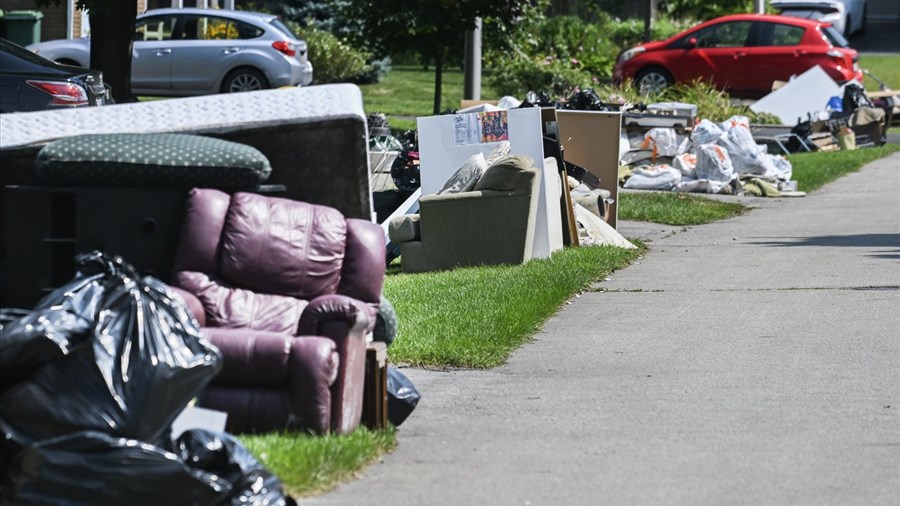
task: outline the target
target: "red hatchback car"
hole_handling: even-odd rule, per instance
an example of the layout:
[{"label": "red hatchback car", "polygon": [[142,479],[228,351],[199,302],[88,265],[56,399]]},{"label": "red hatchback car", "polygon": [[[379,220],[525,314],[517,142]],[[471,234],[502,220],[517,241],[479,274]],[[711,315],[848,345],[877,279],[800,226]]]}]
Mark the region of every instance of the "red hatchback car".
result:
[{"label": "red hatchback car", "polygon": [[818,65],[839,84],[855,78],[862,83],[863,73],[857,64],[858,54],[848,46],[842,35],[829,24],[805,19],[774,15],[746,14],[725,16],[706,22],[663,41],[646,43],[623,52],[617,57],[613,77],[614,82],[621,83],[630,80],[645,93],[657,92],[676,82],[688,82],[699,79],[710,81],[718,88],[736,96],[757,98],[769,94],[775,80],[785,81]]}]

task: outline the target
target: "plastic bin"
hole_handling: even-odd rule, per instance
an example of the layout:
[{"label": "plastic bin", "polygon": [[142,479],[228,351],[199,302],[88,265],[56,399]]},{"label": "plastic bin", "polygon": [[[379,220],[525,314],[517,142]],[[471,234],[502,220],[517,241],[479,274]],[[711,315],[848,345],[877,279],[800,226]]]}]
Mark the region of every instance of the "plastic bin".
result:
[{"label": "plastic bin", "polygon": [[41,41],[41,21],[44,16],[40,11],[10,11],[4,13],[2,18],[3,30],[6,39],[22,46],[26,46]]}]

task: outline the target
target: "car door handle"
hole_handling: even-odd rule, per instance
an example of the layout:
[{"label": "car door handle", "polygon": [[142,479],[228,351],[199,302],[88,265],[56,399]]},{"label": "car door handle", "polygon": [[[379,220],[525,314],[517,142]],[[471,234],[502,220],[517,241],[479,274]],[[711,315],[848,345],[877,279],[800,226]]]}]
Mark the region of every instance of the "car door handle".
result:
[{"label": "car door handle", "polygon": [[737,52],[733,53],[733,58],[737,60],[738,59],[744,56],[746,56],[747,53],[738,51],[740,52]]},{"label": "car door handle", "polygon": [[240,51],[240,48],[238,47],[231,47],[223,50],[223,53],[226,54],[231,54]]},{"label": "car door handle", "polygon": [[807,54],[807,52],[802,50],[797,50],[793,53],[795,57],[798,57],[803,56]]},{"label": "car door handle", "polygon": [[171,54],[171,49],[159,49],[155,51],[155,53],[157,56],[161,56]]}]

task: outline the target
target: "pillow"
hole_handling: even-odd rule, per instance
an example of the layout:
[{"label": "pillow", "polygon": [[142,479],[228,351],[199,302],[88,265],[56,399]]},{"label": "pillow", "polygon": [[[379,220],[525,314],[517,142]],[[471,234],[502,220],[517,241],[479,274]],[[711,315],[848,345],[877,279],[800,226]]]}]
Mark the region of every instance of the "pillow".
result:
[{"label": "pillow", "polygon": [[243,187],[257,185],[266,180],[271,172],[271,166],[267,158],[257,149],[243,144],[195,135],[154,133],[150,134],[98,134],[67,137],[50,143],[42,148],[36,159],[36,175],[44,184],[56,186],[170,187]]},{"label": "pillow", "polygon": [[510,192],[512,194],[530,194],[533,181],[536,177],[537,172],[534,168],[534,162],[531,157],[522,155],[504,157],[487,169],[475,186],[474,190],[490,190]]},{"label": "pillow", "polygon": [[437,194],[451,194],[469,191],[473,189],[487,167],[484,155],[480,152],[468,158],[452,177],[448,179]]},{"label": "pillow", "polygon": [[509,155],[511,147],[509,141],[500,141],[493,149],[486,158],[486,163],[488,167],[496,163],[500,159]]}]

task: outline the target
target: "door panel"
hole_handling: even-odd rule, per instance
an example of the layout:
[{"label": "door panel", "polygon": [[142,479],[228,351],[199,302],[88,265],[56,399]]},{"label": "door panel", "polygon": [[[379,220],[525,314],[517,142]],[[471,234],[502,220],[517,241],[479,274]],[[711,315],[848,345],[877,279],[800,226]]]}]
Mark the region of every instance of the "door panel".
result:
[{"label": "door panel", "polygon": [[741,92],[746,87],[745,82],[748,72],[744,60],[747,54],[747,41],[749,40],[752,22],[748,21],[737,21],[720,23],[708,27],[694,34],[697,41],[696,46],[686,50],[682,58],[679,81],[690,81],[696,79],[711,80],[717,88]]},{"label": "door panel", "polygon": [[171,58],[174,28],[176,23],[176,16],[169,16],[156,16],[139,20],[136,24],[135,40],[133,46],[131,83],[133,89],[146,90],[170,90],[170,75],[172,62]]},{"label": "door panel", "polygon": [[241,39],[238,23],[232,20],[213,16],[194,16],[185,16],[183,36],[174,49],[173,56],[172,87],[176,90],[195,91],[208,90],[216,86],[224,70],[235,66],[241,57],[246,45],[246,40]]},{"label": "door panel", "polygon": [[787,24],[768,22],[759,22],[756,41],[754,46],[747,48],[747,55],[744,59],[748,68],[753,70],[747,73],[747,92],[755,96],[763,96],[771,91],[774,81],[787,81],[793,76],[803,72],[813,65],[814,55],[811,48],[800,44],[806,32],[805,28]]}]

